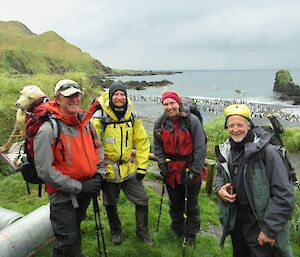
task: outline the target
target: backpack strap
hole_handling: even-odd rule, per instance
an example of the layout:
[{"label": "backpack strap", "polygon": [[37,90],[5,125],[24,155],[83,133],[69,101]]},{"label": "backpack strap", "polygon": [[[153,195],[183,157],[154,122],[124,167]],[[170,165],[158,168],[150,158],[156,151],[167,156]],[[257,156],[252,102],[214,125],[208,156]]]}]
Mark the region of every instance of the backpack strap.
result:
[{"label": "backpack strap", "polygon": [[129,123],[131,123],[131,127],[135,126],[134,125],[134,121],[136,117],[137,116],[133,113],[131,113],[130,118],[126,120],[122,120],[114,121],[108,116],[107,115],[107,114],[102,111],[102,115],[99,117],[98,117],[101,121],[101,127],[102,135],[104,135],[105,130],[107,126],[107,125],[112,124],[121,124],[126,123],[128,127],[129,125],[130,127]]},{"label": "backpack strap", "polygon": [[60,136],[62,131],[61,124],[60,120],[56,118],[49,117],[49,121],[51,126],[52,126],[54,132],[55,138],[55,146],[54,144],[55,150],[60,142],[62,147],[61,146],[60,153],[61,153],[63,158],[63,162],[65,162],[65,150],[63,142]]}]

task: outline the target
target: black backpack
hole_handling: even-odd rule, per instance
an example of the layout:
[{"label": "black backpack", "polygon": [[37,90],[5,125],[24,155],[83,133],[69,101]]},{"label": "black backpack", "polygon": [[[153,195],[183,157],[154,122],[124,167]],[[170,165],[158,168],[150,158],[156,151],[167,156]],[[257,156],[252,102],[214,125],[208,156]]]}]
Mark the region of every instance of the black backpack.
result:
[{"label": "black backpack", "polygon": [[[298,182],[294,169],[291,164],[288,157],[287,152],[285,148],[281,139],[280,134],[284,132],[284,130],[280,123],[276,117],[272,115],[268,115],[268,119],[269,118],[272,125],[272,128],[271,126],[267,126],[257,127],[253,128],[254,133],[256,133],[259,135],[263,133],[267,132],[270,139],[269,138],[269,143],[275,146],[275,148],[280,154],[287,168],[289,179],[293,184],[298,184]],[[264,161],[265,159],[265,153],[264,151],[260,151],[262,160]]]}]

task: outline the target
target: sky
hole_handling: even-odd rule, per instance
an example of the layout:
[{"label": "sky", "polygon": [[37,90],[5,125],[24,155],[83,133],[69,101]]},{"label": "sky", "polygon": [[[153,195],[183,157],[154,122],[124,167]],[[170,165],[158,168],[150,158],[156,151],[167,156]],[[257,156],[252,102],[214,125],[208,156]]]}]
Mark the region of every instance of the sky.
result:
[{"label": "sky", "polygon": [[27,26],[32,32],[39,34],[49,31],[54,31],[70,43],[75,45],[83,51],[87,52],[107,66],[118,69],[171,70],[206,69],[300,69],[300,0],[283,0],[242,0],[212,0],[208,1],[196,0],[91,0],[53,0],[49,1],[35,0],[0,0],[0,21],[18,20]]}]

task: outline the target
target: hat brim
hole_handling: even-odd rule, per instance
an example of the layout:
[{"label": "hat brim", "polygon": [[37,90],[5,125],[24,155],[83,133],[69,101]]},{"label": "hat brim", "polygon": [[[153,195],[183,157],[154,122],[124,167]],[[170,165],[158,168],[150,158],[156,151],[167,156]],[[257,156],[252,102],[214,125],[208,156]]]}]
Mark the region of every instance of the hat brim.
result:
[{"label": "hat brim", "polygon": [[73,87],[67,89],[66,90],[60,91],[59,92],[61,95],[66,96],[70,96],[77,93],[84,94],[80,89],[77,89]]}]

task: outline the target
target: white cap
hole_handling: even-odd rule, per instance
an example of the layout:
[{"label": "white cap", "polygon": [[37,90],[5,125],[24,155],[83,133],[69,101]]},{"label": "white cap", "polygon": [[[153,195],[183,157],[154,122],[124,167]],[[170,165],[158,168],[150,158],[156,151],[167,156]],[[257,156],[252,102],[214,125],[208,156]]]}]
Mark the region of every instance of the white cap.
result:
[{"label": "white cap", "polygon": [[80,87],[78,83],[72,80],[69,79],[59,80],[55,87],[55,95],[57,95],[59,93],[63,95],[64,96],[70,96],[76,93],[84,94],[80,89]]}]

